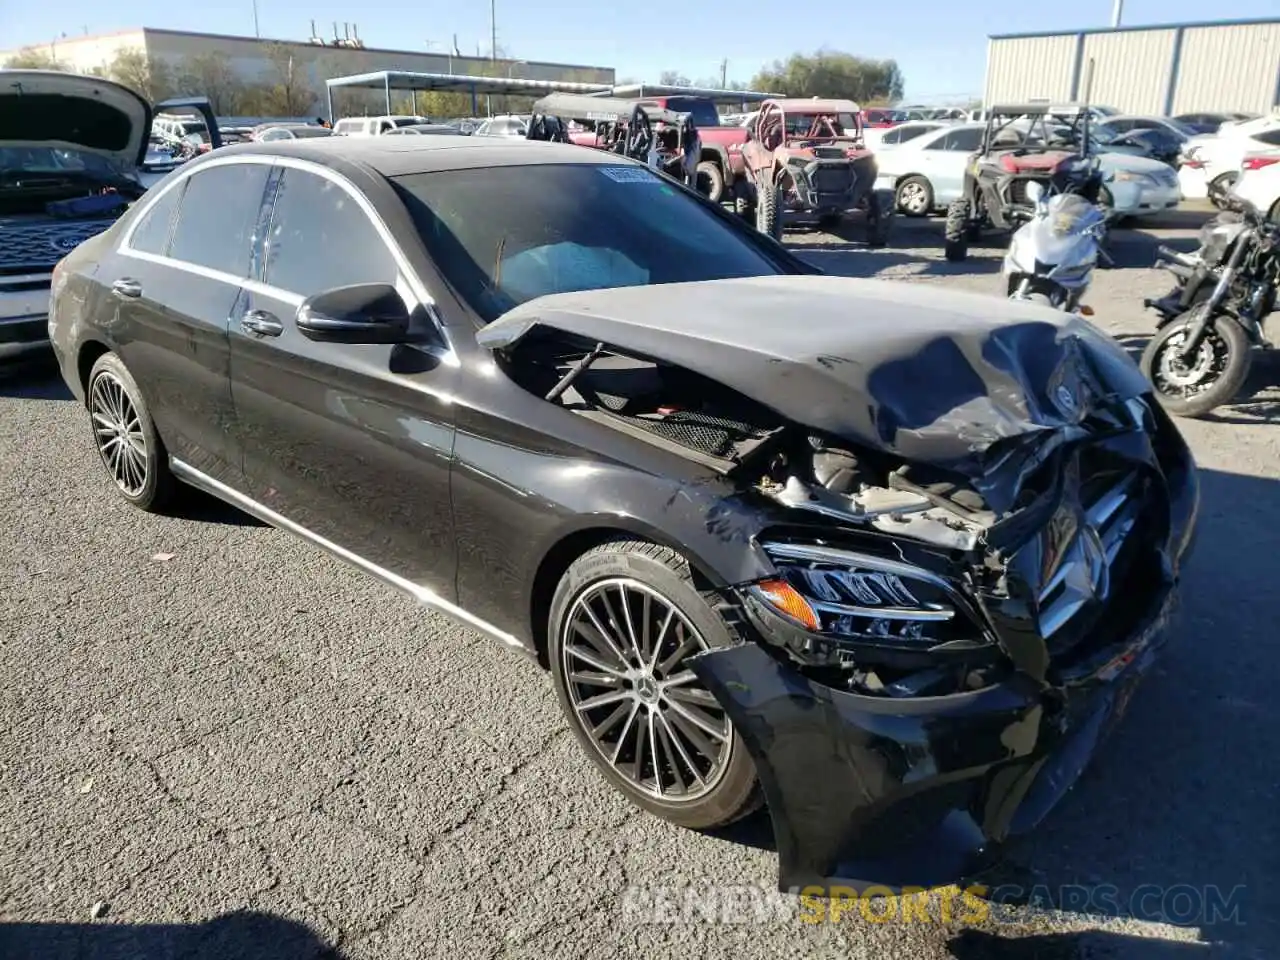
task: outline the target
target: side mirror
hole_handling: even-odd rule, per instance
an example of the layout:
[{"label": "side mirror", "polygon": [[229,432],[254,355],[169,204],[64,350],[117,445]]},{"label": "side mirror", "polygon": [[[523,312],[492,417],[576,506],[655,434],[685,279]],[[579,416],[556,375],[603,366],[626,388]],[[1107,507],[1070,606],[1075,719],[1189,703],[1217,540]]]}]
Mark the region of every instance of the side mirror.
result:
[{"label": "side mirror", "polygon": [[308,339],[319,342],[358,344],[397,344],[417,340],[410,332],[411,316],[396,288],[389,284],[374,283],[353,285],[331,289],[310,297],[299,306],[295,319],[298,329]]},{"label": "side mirror", "polygon": [[1044,200],[1044,189],[1042,184],[1036,181],[1030,181],[1026,187],[1026,194],[1029,201],[1034,205],[1038,206]]}]

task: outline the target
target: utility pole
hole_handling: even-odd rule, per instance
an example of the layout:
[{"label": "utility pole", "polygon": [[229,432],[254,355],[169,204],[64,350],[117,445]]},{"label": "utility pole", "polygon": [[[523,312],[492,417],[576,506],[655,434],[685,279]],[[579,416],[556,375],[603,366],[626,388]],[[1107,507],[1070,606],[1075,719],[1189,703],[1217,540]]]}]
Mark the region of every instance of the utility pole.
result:
[{"label": "utility pole", "polygon": [[255,37],[260,39],[259,22],[257,0],[253,0],[253,13]]},{"label": "utility pole", "polygon": [[1114,0],[1111,27],[1115,29],[1120,27],[1122,18],[1124,0]]},{"label": "utility pole", "polygon": [[496,29],[496,0],[490,0],[491,38],[491,61],[497,60],[496,39],[497,32]]},{"label": "utility pole", "polygon": [[721,89],[727,89],[727,58],[721,60]]}]

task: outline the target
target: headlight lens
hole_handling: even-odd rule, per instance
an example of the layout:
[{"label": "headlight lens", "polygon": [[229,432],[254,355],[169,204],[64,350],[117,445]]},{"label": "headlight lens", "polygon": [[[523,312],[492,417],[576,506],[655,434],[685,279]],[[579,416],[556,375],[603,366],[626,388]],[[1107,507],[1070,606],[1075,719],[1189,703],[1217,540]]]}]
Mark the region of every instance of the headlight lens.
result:
[{"label": "headlight lens", "polygon": [[754,586],[753,596],[803,628],[846,645],[920,651],[955,641],[984,642],[983,633],[966,610],[963,599],[944,580],[926,570],[902,562],[826,547],[796,544],[770,543],[763,545],[779,576]]}]

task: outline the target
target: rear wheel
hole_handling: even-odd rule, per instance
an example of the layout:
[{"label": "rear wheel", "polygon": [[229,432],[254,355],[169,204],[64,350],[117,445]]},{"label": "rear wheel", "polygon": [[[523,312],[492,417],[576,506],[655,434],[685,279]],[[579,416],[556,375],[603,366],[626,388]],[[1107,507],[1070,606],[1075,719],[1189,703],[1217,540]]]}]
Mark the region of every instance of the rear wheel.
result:
[{"label": "rear wheel", "polygon": [[947,261],[960,262],[967,258],[970,233],[970,206],[968,201],[961,199],[953,202],[948,206],[944,230],[944,254]]},{"label": "rear wheel", "polygon": [[561,579],[553,598],[549,624],[549,655],[557,697],[578,741],[604,776],[636,805],[655,815],[688,828],[705,829],[726,824],[752,812],[761,802],[754,766],[725,711],[687,666],[687,659],[703,651],[730,646],[734,642],[722,620],[696,586],[687,560],[675,551],[657,544],[620,538],[595,547],[576,560]]},{"label": "rear wheel", "polygon": [[98,359],[92,368],[87,383],[86,398],[95,444],[105,469],[122,496],[133,505],[148,512],[161,512],[173,501],[177,482],[169,469],[167,455],[136,382],[117,354],[107,353]]},{"label": "rear wheel", "polygon": [[1247,379],[1252,360],[1252,351],[1248,336],[1238,323],[1227,317],[1217,317],[1205,336],[1195,356],[1189,361],[1182,360],[1178,353],[1188,334],[1191,321],[1201,307],[1193,307],[1183,317],[1168,324],[1149,341],[1140,359],[1140,370],[1153,384],[1159,403],[1173,415],[1181,417],[1199,417],[1235,399]]},{"label": "rear wheel", "polygon": [[696,181],[697,189],[712,201],[718,203],[723,199],[725,190],[725,180],[718,164],[713,161],[702,161],[696,165]]},{"label": "rear wheel", "polygon": [[924,176],[910,176],[901,181],[897,186],[895,193],[895,207],[905,215],[913,217],[925,217],[933,210],[934,196],[931,184]]},{"label": "rear wheel", "polygon": [[1271,208],[1268,214],[1268,218],[1272,223],[1280,224],[1280,200],[1278,200]]}]

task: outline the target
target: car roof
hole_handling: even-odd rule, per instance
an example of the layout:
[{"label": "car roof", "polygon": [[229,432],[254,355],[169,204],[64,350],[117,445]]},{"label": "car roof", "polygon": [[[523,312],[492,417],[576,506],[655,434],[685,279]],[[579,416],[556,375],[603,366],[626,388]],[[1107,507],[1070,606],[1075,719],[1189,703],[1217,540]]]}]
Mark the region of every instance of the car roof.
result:
[{"label": "car roof", "polygon": [[546,164],[614,165],[636,163],[616,154],[586,149],[572,144],[499,138],[431,137],[379,137],[359,138],[341,137],[234,144],[204,155],[208,158],[262,155],[305,160],[336,168],[349,164],[361,164],[387,177],[447,170]]}]

